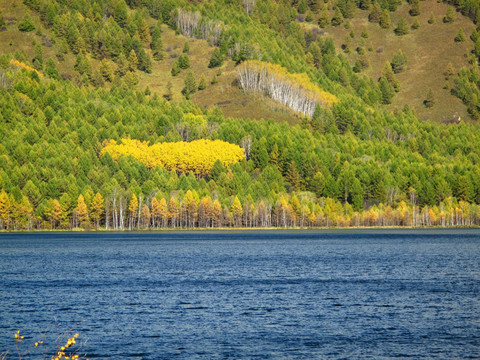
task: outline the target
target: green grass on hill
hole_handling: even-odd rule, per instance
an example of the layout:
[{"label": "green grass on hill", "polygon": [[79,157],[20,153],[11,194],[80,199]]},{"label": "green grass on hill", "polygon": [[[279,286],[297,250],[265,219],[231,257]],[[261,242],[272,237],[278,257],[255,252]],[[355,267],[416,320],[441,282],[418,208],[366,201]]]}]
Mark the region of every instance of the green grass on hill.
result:
[{"label": "green grass on hill", "polygon": [[[390,61],[395,53],[400,49],[406,54],[408,59],[407,70],[396,75],[400,83],[401,91],[394,96],[391,108],[400,107],[407,104],[415,108],[420,118],[439,122],[449,119],[457,112],[463,119],[468,119],[466,108],[462,102],[450,93],[450,89],[443,89],[446,82],[444,73],[449,61],[457,71],[463,66],[467,66],[473,44],[469,37],[475,27],[471,20],[457,13],[455,22],[447,24],[442,21],[447,9],[447,5],[433,0],[420,1],[421,14],[417,17],[420,27],[415,30],[411,29],[409,34],[402,36],[395,35],[393,31],[401,17],[405,18],[411,26],[415,18],[409,15],[410,6],[405,3],[398,7],[397,11],[391,14],[391,29],[382,29],[378,24],[368,22],[369,11],[356,10],[354,19],[350,19],[351,29],[347,29],[342,25],[337,27],[329,26],[326,30],[326,36],[332,36],[339,50],[346,36],[352,29],[356,37],[352,39],[351,54],[344,54],[353,64],[358,57],[355,49],[360,43],[362,30],[366,28],[369,36],[365,41],[367,48],[371,46],[374,50],[367,53],[370,65],[364,72],[376,80],[379,76],[386,60]],[[428,109],[422,104],[429,89],[433,90],[436,100],[435,106]],[[459,28],[463,28],[468,39],[462,43],[453,42]],[[431,13],[436,17],[433,24],[427,23]],[[453,83],[452,78],[449,83],[450,88]]]}]

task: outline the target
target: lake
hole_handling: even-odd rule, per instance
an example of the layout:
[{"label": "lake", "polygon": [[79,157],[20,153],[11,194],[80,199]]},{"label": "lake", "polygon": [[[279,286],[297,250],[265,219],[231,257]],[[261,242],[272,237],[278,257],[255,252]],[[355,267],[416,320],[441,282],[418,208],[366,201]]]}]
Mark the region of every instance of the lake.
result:
[{"label": "lake", "polygon": [[[81,233],[0,233],[0,351],[15,350],[13,333],[20,329],[25,337],[24,349],[35,340],[44,340],[50,355],[58,332],[79,332],[80,352],[92,359],[386,359],[394,358],[451,359],[480,358],[480,230],[389,230],[385,231],[279,232]],[[32,355],[42,353],[40,348],[33,348]],[[11,355],[6,359],[19,359]],[[25,358],[39,359],[43,356]]]}]

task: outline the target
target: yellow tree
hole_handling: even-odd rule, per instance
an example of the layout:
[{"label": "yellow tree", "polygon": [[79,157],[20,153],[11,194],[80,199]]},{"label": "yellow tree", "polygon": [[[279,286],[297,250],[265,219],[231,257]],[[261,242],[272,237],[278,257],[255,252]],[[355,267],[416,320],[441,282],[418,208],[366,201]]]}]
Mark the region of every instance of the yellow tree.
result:
[{"label": "yellow tree", "polygon": [[24,195],[19,205],[19,219],[21,227],[30,230],[31,228],[31,222],[33,211],[33,207],[30,202],[27,196]]},{"label": "yellow tree", "polygon": [[151,218],[151,213],[149,208],[146,204],[142,207],[141,212],[141,217],[142,227],[146,228],[148,229],[150,224]]},{"label": "yellow tree", "polygon": [[8,229],[11,211],[11,203],[9,198],[7,194],[3,188],[0,194],[0,217],[2,224],[1,224],[3,229],[4,228]]},{"label": "yellow tree", "polygon": [[168,216],[171,222],[172,229],[176,227],[178,223],[179,207],[178,201],[173,197],[171,197],[169,201],[168,208],[169,209]]},{"label": "yellow tree", "polygon": [[222,207],[218,199],[215,199],[213,203],[212,210],[212,221],[214,226],[219,227],[222,225],[221,216],[222,218]]},{"label": "yellow tree", "polygon": [[99,193],[96,193],[96,194],[92,201],[91,206],[91,216],[95,223],[96,229],[100,228],[99,227],[100,220],[104,212],[104,200],[103,196]]},{"label": "yellow tree", "polygon": [[52,229],[55,229],[57,224],[62,218],[63,213],[62,208],[58,200],[54,199],[48,202],[45,213],[48,217],[50,220]]},{"label": "yellow tree", "polygon": [[134,194],[132,194],[131,200],[130,200],[128,208],[129,214],[129,229],[131,230],[134,225],[135,219],[137,215],[138,209],[138,200],[136,195]]},{"label": "yellow tree", "polygon": [[89,216],[87,206],[85,202],[84,197],[81,193],[78,198],[76,210],[77,218],[78,216],[78,221],[81,226],[87,227],[88,225]]},{"label": "yellow tree", "polygon": [[211,226],[212,216],[212,209],[213,205],[211,197],[207,195],[203,198],[202,199],[199,206],[199,222],[201,227],[209,227]]},{"label": "yellow tree", "polygon": [[236,228],[237,227],[241,226],[241,221],[243,212],[242,205],[240,201],[236,195],[231,206],[231,211],[233,215],[235,223]]}]

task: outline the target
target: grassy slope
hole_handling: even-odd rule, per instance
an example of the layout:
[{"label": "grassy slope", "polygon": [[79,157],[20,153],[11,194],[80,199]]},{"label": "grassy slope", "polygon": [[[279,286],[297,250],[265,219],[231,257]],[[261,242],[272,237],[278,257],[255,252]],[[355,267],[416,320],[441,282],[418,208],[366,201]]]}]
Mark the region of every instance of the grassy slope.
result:
[{"label": "grassy slope", "polygon": [[[398,37],[392,32],[398,20],[403,15],[411,25],[414,18],[408,15],[409,5],[404,3],[392,16],[392,28],[385,30],[367,21],[368,11],[356,10],[354,19],[350,19],[351,29],[328,26],[325,36],[332,36],[339,50],[347,33],[353,30],[355,34],[352,44],[352,52],[345,55],[353,64],[357,56],[354,50],[360,42],[360,34],[363,28],[367,29],[369,37],[366,41],[367,47],[371,45],[374,51],[368,53],[370,67],[365,71],[367,75],[377,79],[386,60],[390,60],[397,49],[402,49],[407,55],[409,61],[407,71],[397,75],[401,85],[401,90],[394,98],[391,108],[400,107],[406,103],[414,107],[421,118],[439,122],[449,118],[456,113],[467,119],[466,108],[457,98],[451,95],[449,89],[443,89],[445,82],[443,72],[450,61],[456,70],[467,64],[467,56],[474,46],[469,39],[463,43],[455,43],[453,39],[461,26],[469,37],[475,26],[469,19],[457,14],[454,24],[446,24],[442,22],[447,6],[434,0],[421,1],[421,15],[417,17],[421,27],[405,36]],[[172,82],[173,98],[178,101],[184,99],[181,93],[188,70],[184,70],[176,77],[171,76],[170,71],[173,64],[182,52],[185,41],[189,41],[191,68],[198,81],[203,73],[208,84],[206,89],[195,94],[192,99],[195,103],[206,107],[217,106],[228,116],[253,119],[272,118],[293,124],[298,123],[298,119],[284,107],[262,97],[244,94],[235,83],[235,70],[233,61],[226,61],[220,69],[208,69],[208,62],[213,49],[206,41],[186,38],[163,26],[163,39],[166,51],[164,61],[154,62],[152,74],[138,73],[140,79],[139,88],[149,87],[160,95],[165,94],[168,81]],[[0,7],[7,21],[7,31],[0,32],[0,53],[22,50],[31,59],[34,54],[33,41],[42,42],[43,37],[49,38],[49,32],[41,27],[38,16],[31,14],[42,35],[38,35],[36,30],[30,33],[21,33],[17,28],[17,24],[23,16],[27,8],[19,1],[9,0],[0,3]],[[50,57],[54,59],[60,72],[73,73],[75,58],[72,54],[65,56],[65,61],[59,63],[55,56],[56,46],[44,46],[44,62]],[[422,104],[428,89],[433,89],[437,102],[433,108],[427,109]],[[426,23],[432,11],[435,15],[437,21],[433,24]],[[218,84],[211,85],[210,81],[219,70]],[[305,24],[308,28],[313,25]]]},{"label": "grassy slope", "polygon": [[[449,119],[457,112],[464,120],[468,118],[466,108],[459,99],[450,94],[450,89],[443,89],[446,80],[443,73],[450,61],[456,70],[468,64],[468,58],[473,47],[473,42],[468,38],[476,26],[468,19],[457,12],[455,22],[451,24],[446,24],[442,21],[448,6],[435,0],[420,1],[421,13],[417,18],[421,27],[404,36],[397,36],[392,32],[401,16],[405,17],[410,26],[415,19],[408,14],[410,7],[404,2],[391,17],[392,25],[388,30],[381,29],[379,25],[368,22],[368,11],[357,10],[354,19],[350,19],[351,28],[356,35],[352,42],[352,54],[344,54],[353,64],[356,58],[355,49],[360,40],[360,35],[363,28],[367,29],[369,37],[366,41],[367,47],[372,44],[374,51],[368,53],[370,67],[366,70],[367,74],[375,79],[379,77],[386,60],[391,60],[395,52],[401,49],[405,52],[408,58],[407,70],[397,75],[402,90],[393,98],[392,108],[408,104],[416,109],[420,119],[428,119],[438,122]],[[328,27],[326,33],[334,38],[336,46],[340,47],[350,30],[340,27]],[[423,106],[423,101],[428,90],[432,88],[437,101],[433,108],[428,109]],[[460,43],[453,42],[460,26],[465,30],[467,41]],[[428,24],[428,20],[432,11],[436,18],[435,24]],[[377,52],[378,48],[383,48],[383,52]],[[450,79],[450,86],[454,83]]]}]

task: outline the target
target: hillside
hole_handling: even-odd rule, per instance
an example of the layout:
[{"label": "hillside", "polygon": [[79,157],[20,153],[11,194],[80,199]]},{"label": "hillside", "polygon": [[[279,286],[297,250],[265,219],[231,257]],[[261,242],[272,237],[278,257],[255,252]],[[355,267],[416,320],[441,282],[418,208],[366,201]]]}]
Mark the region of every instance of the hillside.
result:
[{"label": "hillside", "polygon": [[[477,121],[480,76],[469,51],[479,49],[468,37],[475,25],[457,12],[455,22],[445,24],[439,19],[428,25],[429,8],[439,16],[448,8],[443,4],[420,2],[419,28],[401,36],[368,21],[368,10],[357,9],[354,1],[342,0],[332,3],[275,1],[210,1],[202,3],[163,0],[149,1],[102,0],[67,4],[61,1],[26,0],[22,3],[11,1],[0,3],[0,88],[0,226],[5,229],[78,228],[238,227],[471,225],[480,223],[480,143]],[[412,2],[385,11],[394,25],[403,15],[406,19]],[[401,49],[408,59],[402,71],[384,63]],[[457,97],[445,89],[444,63],[452,63],[449,85]],[[457,124],[441,124],[457,112],[464,121]],[[353,31],[350,53],[345,53],[342,41]],[[453,42],[460,26],[465,30],[465,42]],[[317,25],[323,15],[329,18],[322,31]],[[363,46],[359,36],[365,26]],[[347,17],[350,29],[344,29]]]}]

